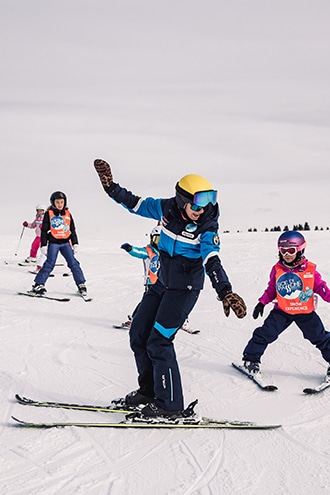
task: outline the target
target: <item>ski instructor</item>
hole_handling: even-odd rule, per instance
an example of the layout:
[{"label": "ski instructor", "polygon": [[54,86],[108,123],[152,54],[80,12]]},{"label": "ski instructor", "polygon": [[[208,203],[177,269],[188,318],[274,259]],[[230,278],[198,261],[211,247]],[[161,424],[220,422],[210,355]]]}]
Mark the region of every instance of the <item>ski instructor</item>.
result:
[{"label": "ski instructor", "polygon": [[180,179],[176,186],[176,195],[170,198],[141,198],[114,182],[109,164],[103,160],[95,159],[94,165],[105,191],[113,200],[126,208],[130,213],[161,221],[162,227],[159,242],[160,264],[157,281],[144,296],[136,314],[133,319],[130,330],[130,345],[135,357],[138,374],[139,389],[126,395],[124,403],[128,406],[145,405],[140,413],[145,417],[181,417],[184,409],[184,401],[180,374],[173,343],[176,334],[195,305],[203,287],[205,270],[222,304],[224,312],[228,317],[231,309],[239,319],[246,315],[246,305],[240,296],[232,292],[232,288],[218,255],[220,249],[218,231],[219,207],[217,203],[217,193],[206,179],[198,175],[190,174]]}]

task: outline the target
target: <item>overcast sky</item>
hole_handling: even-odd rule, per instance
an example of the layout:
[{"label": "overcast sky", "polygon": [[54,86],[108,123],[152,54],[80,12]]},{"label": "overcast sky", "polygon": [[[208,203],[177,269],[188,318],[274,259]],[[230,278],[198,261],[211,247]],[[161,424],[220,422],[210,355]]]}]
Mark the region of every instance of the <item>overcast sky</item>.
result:
[{"label": "overcast sky", "polygon": [[115,228],[116,221],[133,221],[105,197],[92,166],[94,158],[105,158],[112,164],[115,180],[138,194],[167,197],[172,195],[176,181],[187,173],[198,173],[205,176],[218,191],[221,210],[221,228],[230,230],[269,227],[309,221],[311,225],[330,226],[328,202],[330,151],[330,63],[330,2],[326,0],[169,0],[165,1],[151,0],[0,0],[1,14],[0,44],[1,56],[0,99],[1,215],[11,219],[8,229],[19,234],[22,220],[33,220],[35,204],[47,201],[54,190],[60,189],[66,191],[74,215],[80,226]]}]

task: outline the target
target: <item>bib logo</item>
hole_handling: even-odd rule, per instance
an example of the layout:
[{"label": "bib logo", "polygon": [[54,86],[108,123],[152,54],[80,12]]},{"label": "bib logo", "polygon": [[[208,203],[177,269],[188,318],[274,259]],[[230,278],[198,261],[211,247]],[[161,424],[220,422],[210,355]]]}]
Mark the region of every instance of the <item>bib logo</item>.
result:
[{"label": "bib logo", "polygon": [[301,278],[297,274],[293,273],[286,273],[281,275],[277,282],[276,287],[277,291],[281,297],[288,299],[294,299],[299,298],[301,291],[302,293],[303,285]]},{"label": "bib logo", "polygon": [[50,222],[51,224],[51,228],[55,229],[56,230],[60,230],[67,231],[69,227],[64,223],[64,218],[60,216],[55,216],[53,217],[52,217]]},{"label": "bib logo", "polygon": [[158,256],[155,256],[150,260],[149,269],[152,273],[157,274],[159,267],[159,260]]}]

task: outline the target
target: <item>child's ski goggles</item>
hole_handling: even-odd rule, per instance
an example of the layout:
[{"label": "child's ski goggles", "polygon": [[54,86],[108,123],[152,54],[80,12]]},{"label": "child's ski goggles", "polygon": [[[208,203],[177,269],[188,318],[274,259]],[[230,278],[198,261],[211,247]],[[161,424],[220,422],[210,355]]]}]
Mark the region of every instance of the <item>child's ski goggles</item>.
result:
[{"label": "child's ski goggles", "polygon": [[292,255],[296,254],[298,251],[299,250],[295,247],[287,247],[289,248],[280,247],[279,249],[280,253],[284,256],[287,254]]},{"label": "child's ski goggles", "polygon": [[160,235],[159,234],[155,234],[151,236],[151,243],[156,244],[154,245],[158,245]]},{"label": "child's ski goggles", "polygon": [[210,203],[214,205],[216,204],[217,196],[217,191],[213,190],[209,190],[211,191],[203,191],[195,193],[191,204],[191,208],[193,211],[197,211],[197,212],[204,208]]}]

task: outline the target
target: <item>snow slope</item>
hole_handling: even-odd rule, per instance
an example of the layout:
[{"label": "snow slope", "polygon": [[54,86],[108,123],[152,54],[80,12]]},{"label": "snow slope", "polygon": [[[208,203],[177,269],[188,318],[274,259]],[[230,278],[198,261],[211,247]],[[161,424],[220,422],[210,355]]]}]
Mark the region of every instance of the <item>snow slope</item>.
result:
[{"label": "snow slope", "polygon": [[[146,244],[145,232],[154,225],[128,215],[125,229],[118,227],[94,240],[83,234],[79,257],[87,279],[92,302],[87,304],[75,294],[75,287],[71,277],[61,277],[66,267],[55,267],[55,277],[48,280],[48,293],[71,296],[71,302],[63,303],[19,297],[15,292],[30,288],[33,278],[26,268],[17,266],[14,262],[27,256],[33,232],[24,234],[18,257],[14,256],[18,238],[2,235],[0,250],[1,335],[0,458],[0,494],[5,495],[107,495],[143,494],[176,495],[250,495],[329,494],[330,431],[329,422],[330,395],[304,397],[302,388],[318,384],[327,367],[320,354],[293,325],[267,351],[263,360],[264,373],[280,387],[277,393],[262,392],[231,367],[231,361],[241,359],[242,350],[256,324],[251,315],[254,306],[266,285],[271,266],[276,261],[276,233],[221,234],[221,258],[235,290],[245,298],[250,312],[245,319],[226,318],[208,280],[190,319],[192,326],[202,330],[198,336],[180,331],[176,338],[176,348],[182,374],[186,403],[199,398],[198,412],[209,417],[251,420],[266,423],[281,423],[283,428],[271,431],[202,431],[79,429],[25,430],[14,426],[11,415],[28,420],[102,420],[108,417],[100,413],[30,408],[15,403],[15,393],[38,399],[103,404],[136,388],[136,373],[132,354],[129,348],[127,331],[113,329],[111,324],[123,320],[132,310],[142,294],[142,264],[118,248],[123,241]],[[329,231],[306,232],[308,257],[316,263],[324,278],[330,282]],[[317,311],[330,330],[330,308],[321,300]],[[109,214],[116,211],[117,206],[109,202]]]}]

